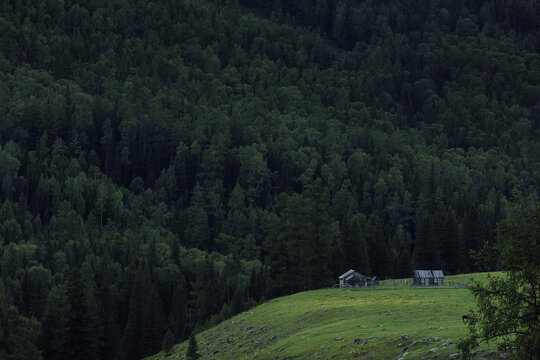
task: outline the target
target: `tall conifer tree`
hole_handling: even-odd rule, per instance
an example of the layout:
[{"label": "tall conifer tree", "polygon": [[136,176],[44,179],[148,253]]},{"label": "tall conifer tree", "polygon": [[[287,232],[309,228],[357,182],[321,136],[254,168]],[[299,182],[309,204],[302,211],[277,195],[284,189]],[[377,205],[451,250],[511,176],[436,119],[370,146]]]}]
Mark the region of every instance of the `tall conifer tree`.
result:
[{"label": "tall conifer tree", "polygon": [[76,268],[70,272],[66,282],[66,290],[69,306],[69,310],[68,314],[65,346],[64,350],[69,359],[77,360],[90,359],[99,359],[98,345],[92,319],[89,312],[88,304],[88,300],[85,294],[84,286],[79,268]]},{"label": "tall conifer tree", "polygon": [[449,208],[440,234],[440,240],[441,258],[443,261],[443,268],[447,273],[452,274],[457,273],[460,255],[459,248],[459,234],[453,210]]}]

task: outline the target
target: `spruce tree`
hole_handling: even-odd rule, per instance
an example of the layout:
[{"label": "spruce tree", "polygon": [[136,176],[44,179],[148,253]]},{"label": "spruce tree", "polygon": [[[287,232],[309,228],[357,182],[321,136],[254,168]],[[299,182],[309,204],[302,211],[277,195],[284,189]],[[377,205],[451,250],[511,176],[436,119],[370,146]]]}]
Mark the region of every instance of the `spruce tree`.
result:
[{"label": "spruce tree", "polygon": [[145,335],[143,332],[145,318],[145,314],[148,309],[149,304],[148,297],[148,290],[150,287],[148,272],[140,268],[137,271],[133,284],[129,306],[129,312],[127,321],[122,340],[125,357],[129,359],[139,359],[145,356],[146,354],[144,347],[145,342],[143,338]]},{"label": "spruce tree", "polygon": [[188,345],[186,353],[186,359],[189,360],[196,360],[200,358],[200,356],[198,353],[198,346],[195,335],[193,332],[190,336]]},{"label": "spruce tree", "polygon": [[170,355],[172,351],[172,348],[174,344],[174,336],[170,329],[168,329],[165,334],[163,338],[162,345],[162,349],[165,353],[166,355]]},{"label": "spruce tree", "polygon": [[69,311],[69,300],[63,284],[52,288],[48,295],[44,314],[41,320],[41,332],[39,342],[39,348],[43,350],[43,355],[45,359],[65,359],[66,355],[64,352],[65,347],[67,327]]},{"label": "spruce tree", "polygon": [[356,214],[352,219],[348,220],[344,227],[344,231],[342,235],[345,246],[345,256],[347,260],[347,268],[351,268],[356,270],[365,275],[371,274],[371,270],[367,243],[366,232],[367,220],[364,214]]},{"label": "spruce tree", "polygon": [[450,274],[454,274],[457,272],[460,259],[459,246],[459,237],[458,230],[453,210],[449,208],[440,234],[440,242],[441,258],[445,272]]},{"label": "spruce tree", "polygon": [[73,360],[84,359],[95,359],[99,358],[98,349],[98,345],[95,336],[93,323],[89,313],[87,298],[85,296],[84,285],[82,281],[79,269],[77,268],[71,271],[66,282],[66,289],[68,300],[70,306],[68,314],[65,347],[64,351],[69,358]]},{"label": "spruce tree", "polygon": [[473,206],[467,215],[464,220],[462,232],[463,240],[463,244],[466,254],[465,254],[467,262],[468,270],[472,272],[477,271],[478,267],[475,260],[471,255],[471,251],[475,252],[479,250],[482,245],[484,236],[482,226],[478,217],[478,212],[476,206]]},{"label": "spruce tree", "polygon": [[13,300],[3,282],[0,278],[0,359],[6,359],[11,352],[13,347],[13,343],[10,339],[15,332],[20,318],[19,313],[15,305],[13,304]]},{"label": "spruce tree", "polygon": [[37,347],[37,345],[40,332],[40,323],[33,317],[29,319],[25,317],[21,317],[20,322],[14,333],[9,337],[13,345],[13,353],[7,358],[11,360],[39,360],[43,358],[41,352]]},{"label": "spruce tree", "polygon": [[424,269],[428,270],[433,268],[435,264],[435,259],[437,255],[437,251],[434,232],[433,229],[433,223],[430,217],[426,216],[420,223],[416,235],[414,254],[415,264],[418,269]]},{"label": "spruce tree", "polygon": [[332,280],[332,273],[330,268],[332,260],[332,254],[333,246],[338,238],[338,235],[333,220],[329,214],[330,203],[328,189],[324,187],[321,180],[317,179],[309,188],[307,194],[307,198],[308,220],[306,232],[308,236],[307,242],[304,245],[314,250],[308,254],[313,257],[304,263],[305,269],[305,276],[310,277],[309,288],[316,288],[330,284]]},{"label": "spruce tree", "polygon": [[103,333],[103,328],[100,322],[99,311],[96,299],[96,286],[94,278],[94,274],[91,265],[85,262],[81,266],[80,274],[81,278],[81,284],[83,288],[84,295],[89,321],[88,327],[90,332],[89,336],[92,343],[96,350],[102,346],[103,341],[102,337]]},{"label": "spruce tree", "polygon": [[377,213],[373,213],[370,217],[366,226],[366,231],[365,231],[367,243],[369,251],[370,262],[372,273],[373,274],[381,278],[387,277],[387,260],[385,256],[386,254],[386,241],[381,223]]},{"label": "spruce tree", "polygon": [[269,215],[267,223],[267,232],[266,243],[268,247],[268,256],[265,263],[269,266],[269,285],[267,293],[270,297],[278,296],[289,291],[290,284],[289,286],[290,278],[288,277],[289,269],[289,258],[287,250],[287,241],[284,234],[282,219],[273,213]]}]

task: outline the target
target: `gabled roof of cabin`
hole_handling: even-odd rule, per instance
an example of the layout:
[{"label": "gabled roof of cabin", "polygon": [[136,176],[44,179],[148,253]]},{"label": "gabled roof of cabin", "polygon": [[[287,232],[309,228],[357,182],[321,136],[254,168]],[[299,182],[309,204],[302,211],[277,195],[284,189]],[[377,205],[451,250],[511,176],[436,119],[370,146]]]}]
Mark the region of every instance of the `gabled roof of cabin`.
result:
[{"label": "gabled roof of cabin", "polygon": [[444,276],[443,271],[441,270],[414,270],[414,277],[419,278],[434,278],[432,277],[443,278]]},{"label": "gabled roof of cabin", "polygon": [[351,269],[349,270],[340,276],[339,275],[339,279],[343,279],[348,280],[352,278],[353,277],[368,278],[355,270]]}]

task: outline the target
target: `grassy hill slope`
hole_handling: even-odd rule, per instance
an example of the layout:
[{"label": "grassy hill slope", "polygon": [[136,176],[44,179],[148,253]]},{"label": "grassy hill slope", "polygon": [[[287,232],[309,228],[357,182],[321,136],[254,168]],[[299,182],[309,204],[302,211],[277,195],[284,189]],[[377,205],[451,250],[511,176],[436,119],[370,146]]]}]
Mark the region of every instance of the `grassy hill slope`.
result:
[{"label": "grassy hill slope", "polygon": [[[461,318],[474,304],[467,289],[449,288],[412,289],[407,287],[393,289],[369,289],[365,290],[327,289],[305,292],[272,300],[232,318],[198,335],[199,349],[203,359],[282,359],[287,357],[300,359],[361,358],[394,359],[401,357],[408,359],[435,358],[446,359],[457,350],[454,342],[467,332]],[[172,355],[157,354],[150,359],[184,359],[186,343],[175,346]],[[446,281],[461,281],[472,278],[483,279],[486,274],[472,274],[467,276],[447,277]]]}]

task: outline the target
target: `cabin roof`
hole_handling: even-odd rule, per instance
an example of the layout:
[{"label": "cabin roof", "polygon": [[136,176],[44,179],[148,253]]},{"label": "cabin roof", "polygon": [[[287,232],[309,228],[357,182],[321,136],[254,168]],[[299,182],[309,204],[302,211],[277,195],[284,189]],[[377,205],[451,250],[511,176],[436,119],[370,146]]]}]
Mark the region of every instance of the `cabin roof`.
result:
[{"label": "cabin roof", "polygon": [[414,277],[419,278],[434,278],[432,277],[443,278],[444,276],[443,271],[441,270],[414,270]]},{"label": "cabin roof", "polygon": [[367,277],[363,275],[356,271],[356,270],[351,269],[349,270],[340,276],[339,275],[339,279],[343,279],[348,280],[352,278],[353,277],[358,277],[365,278]]}]

